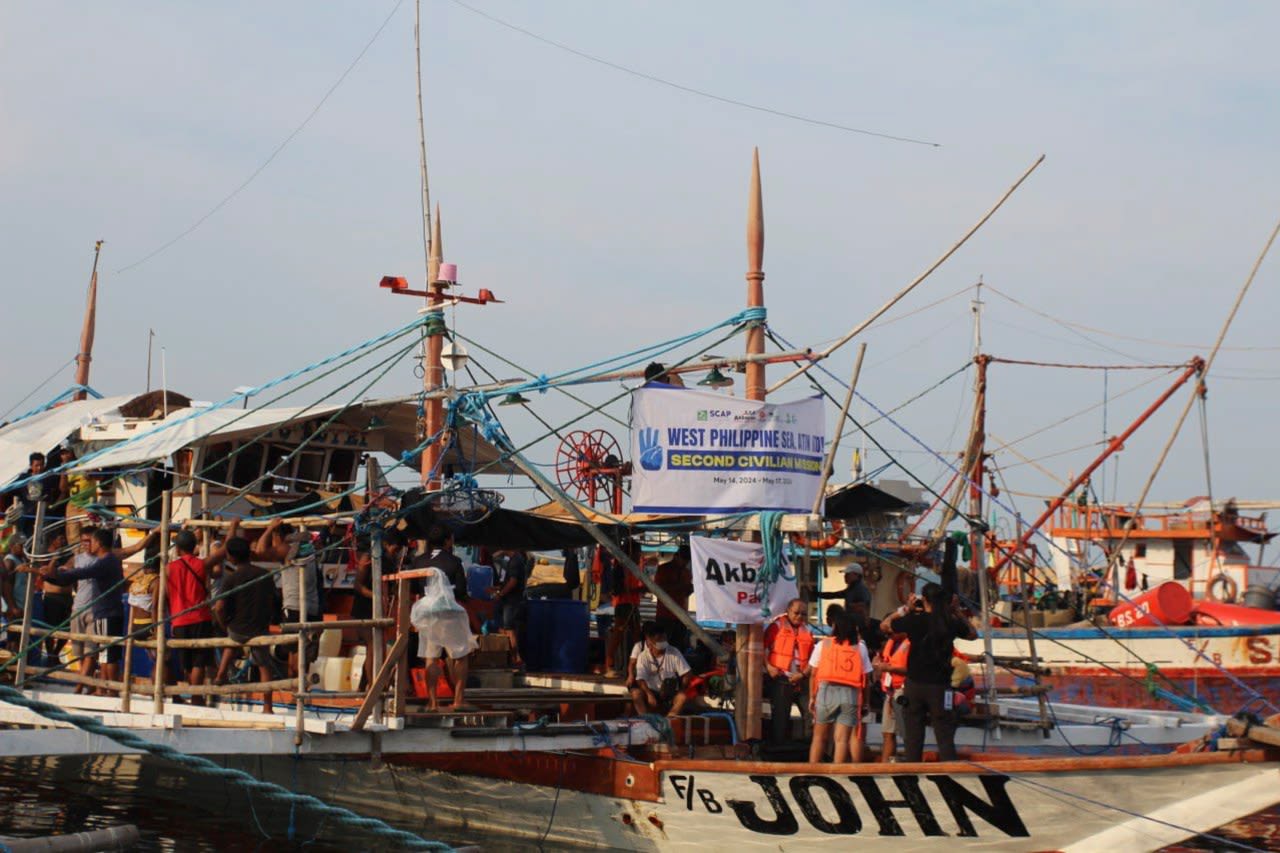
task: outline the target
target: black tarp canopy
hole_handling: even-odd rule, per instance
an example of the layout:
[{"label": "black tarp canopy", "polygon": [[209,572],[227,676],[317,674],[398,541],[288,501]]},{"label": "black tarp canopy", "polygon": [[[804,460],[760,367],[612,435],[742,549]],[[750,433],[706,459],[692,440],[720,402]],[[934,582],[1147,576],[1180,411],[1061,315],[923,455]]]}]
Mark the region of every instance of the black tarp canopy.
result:
[{"label": "black tarp canopy", "polygon": [[824,517],[828,519],[848,520],[877,513],[901,511],[909,507],[910,503],[867,483],[857,483],[840,487],[827,495],[824,508]]}]

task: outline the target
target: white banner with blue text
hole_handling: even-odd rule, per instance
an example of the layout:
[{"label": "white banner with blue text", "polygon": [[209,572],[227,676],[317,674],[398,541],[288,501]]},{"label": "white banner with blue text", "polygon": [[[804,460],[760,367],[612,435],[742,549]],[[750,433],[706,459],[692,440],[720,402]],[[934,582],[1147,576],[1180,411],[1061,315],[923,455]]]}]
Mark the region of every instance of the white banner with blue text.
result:
[{"label": "white banner with blue text", "polygon": [[739,511],[776,510],[809,514],[820,483],[825,451],[825,421],[821,397],[812,397],[789,403],[772,404],[729,397],[723,394],[664,386],[647,386],[634,391],[631,418],[633,472],[631,497],[635,512],[710,514]]},{"label": "white banner with blue text", "polygon": [[762,623],[785,612],[788,603],[799,595],[796,582],[788,567],[788,576],[779,579],[768,589],[769,617],[762,616],[761,594],[757,587],[759,571],[764,561],[763,544],[693,536],[690,540],[690,554],[697,618],[701,622],[717,622],[735,624]]}]

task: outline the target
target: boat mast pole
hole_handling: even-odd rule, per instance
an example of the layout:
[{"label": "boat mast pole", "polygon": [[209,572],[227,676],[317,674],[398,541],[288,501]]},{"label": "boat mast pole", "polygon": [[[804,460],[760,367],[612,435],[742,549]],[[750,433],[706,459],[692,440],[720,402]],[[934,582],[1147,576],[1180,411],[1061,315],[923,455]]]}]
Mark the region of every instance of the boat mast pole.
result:
[{"label": "boat mast pole", "polygon": [[[759,624],[739,624],[736,629],[737,639],[736,645],[739,676],[735,699],[737,724],[741,739],[755,740],[760,738],[764,667],[763,658],[763,627]],[[754,148],[748,198],[747,237],[748,270],[745,277],[747,284],[747,307],[764,308],[763,269],[764,225],[758,148]],[[746,364],[746,396],[748,400],[765,401],[767,392],[765,363],[752,361]],[[764,321],[757,321],[748,326],[746,337],[746,351],[748,355],[759,355],[765,353]]]},{"label": "boat mast pole", "polygon": [[[987,526],[983,521],[982,480],[985,467],[985,429],[987,374],[988,356],[979,354],[974,357],[977,370],[975,381],[975,405],[977,413],[972,440],[974,449],[969,490],[970,541],[971,553],[970,568],[974,573],[978,585],[980,605],[980,620],[984,649],[984,684],[989,724],[999,718],[991,626],[990,578],[985,564],[984,549]],[[975,324],[979,323],[981,301],[975,301]],[[993,730],[997,740],[1001,737],[998,726]]]},{"label": "boat mast pole", "polygon": [[103,239],[95,242],[95,252],[87,298],[86,308],[83,322],[79,349],[75,359],[77,367],[75,383],[79,387],[72,399],[78,401],[87,399],[86,387],[90,377],[91,354],[95,335],[96,315],[96,301],[98,282],[98,266]]},{"label": "boat mast pole", "polygon": [[[424,248],[426,256],[426,312],[443,312],[443,285],[438,283],[443,248],[440,229],[440,214],[437,206],[433,223],[431,212],[427,163],[421,65],[421,0],[416,0],[414,29],[416,85]],[[443,347],[443,333],[437,332],[425,337],[423,356],[423,375],[424,389],[428,394],[441,388],[443,381],[442,351]],[[436,441],[423,450],[420,462],[422,484],[426,490],[438,489],[441,481],[431,473],[437,469],[443,443]],[[428,397],[423,401],[424,419],[424,439],[436,435],[443,427],[443,401],[438,397]]]},{"label": "boat mast pole", "polygon": [[[428,293],[426,311],[443,313],[443,285],[438,282],[439,269],[442,262],[442,246],[440,213],[438,205],[432,227],[432,235],[428,268]],[[443,331],[427,335],[424,346],[424,391],[429,394],[442,388],[444,371],[442,363]],[[444,442],[438,439],[423,449],[421,461],[421,483],[429,491],[439,488],[440,482],[437,470]],[[424,439],[437,435],[443,427],[443,399],[439,396],[429,396],[424,401]]]}]

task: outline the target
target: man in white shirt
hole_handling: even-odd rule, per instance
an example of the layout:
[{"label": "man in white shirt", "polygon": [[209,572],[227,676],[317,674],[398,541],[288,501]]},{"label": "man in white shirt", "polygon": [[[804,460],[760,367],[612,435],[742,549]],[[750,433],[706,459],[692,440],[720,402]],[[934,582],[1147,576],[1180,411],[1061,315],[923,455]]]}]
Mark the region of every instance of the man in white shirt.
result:
[{"label": "man in white shirt", "polygon": [[655,625],[645,638],[645,644],[635,663],[635,677],[627,684],[638,714],[664,713],[668,716],[678,716],[690,700],[689,691],[691,676],[690,666],[680,652],[668,646],[665,629]]}]

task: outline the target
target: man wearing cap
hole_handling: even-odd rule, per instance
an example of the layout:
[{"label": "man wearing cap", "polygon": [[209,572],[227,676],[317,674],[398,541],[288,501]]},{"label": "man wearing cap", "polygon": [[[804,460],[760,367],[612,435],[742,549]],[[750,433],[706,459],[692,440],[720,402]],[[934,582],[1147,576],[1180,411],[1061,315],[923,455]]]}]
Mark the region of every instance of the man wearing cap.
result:
[{"label": "man wearing cap", "polygon": [[863,579],[863,567],[858,562],[852,562],[844,568],[845,589],[841,591],[825,592],[820,593],[820,598],[827,600],[843,600],[846,610],[861,620],[866,620],[869,615],[872,599],[871,591],[866,585]]}]

